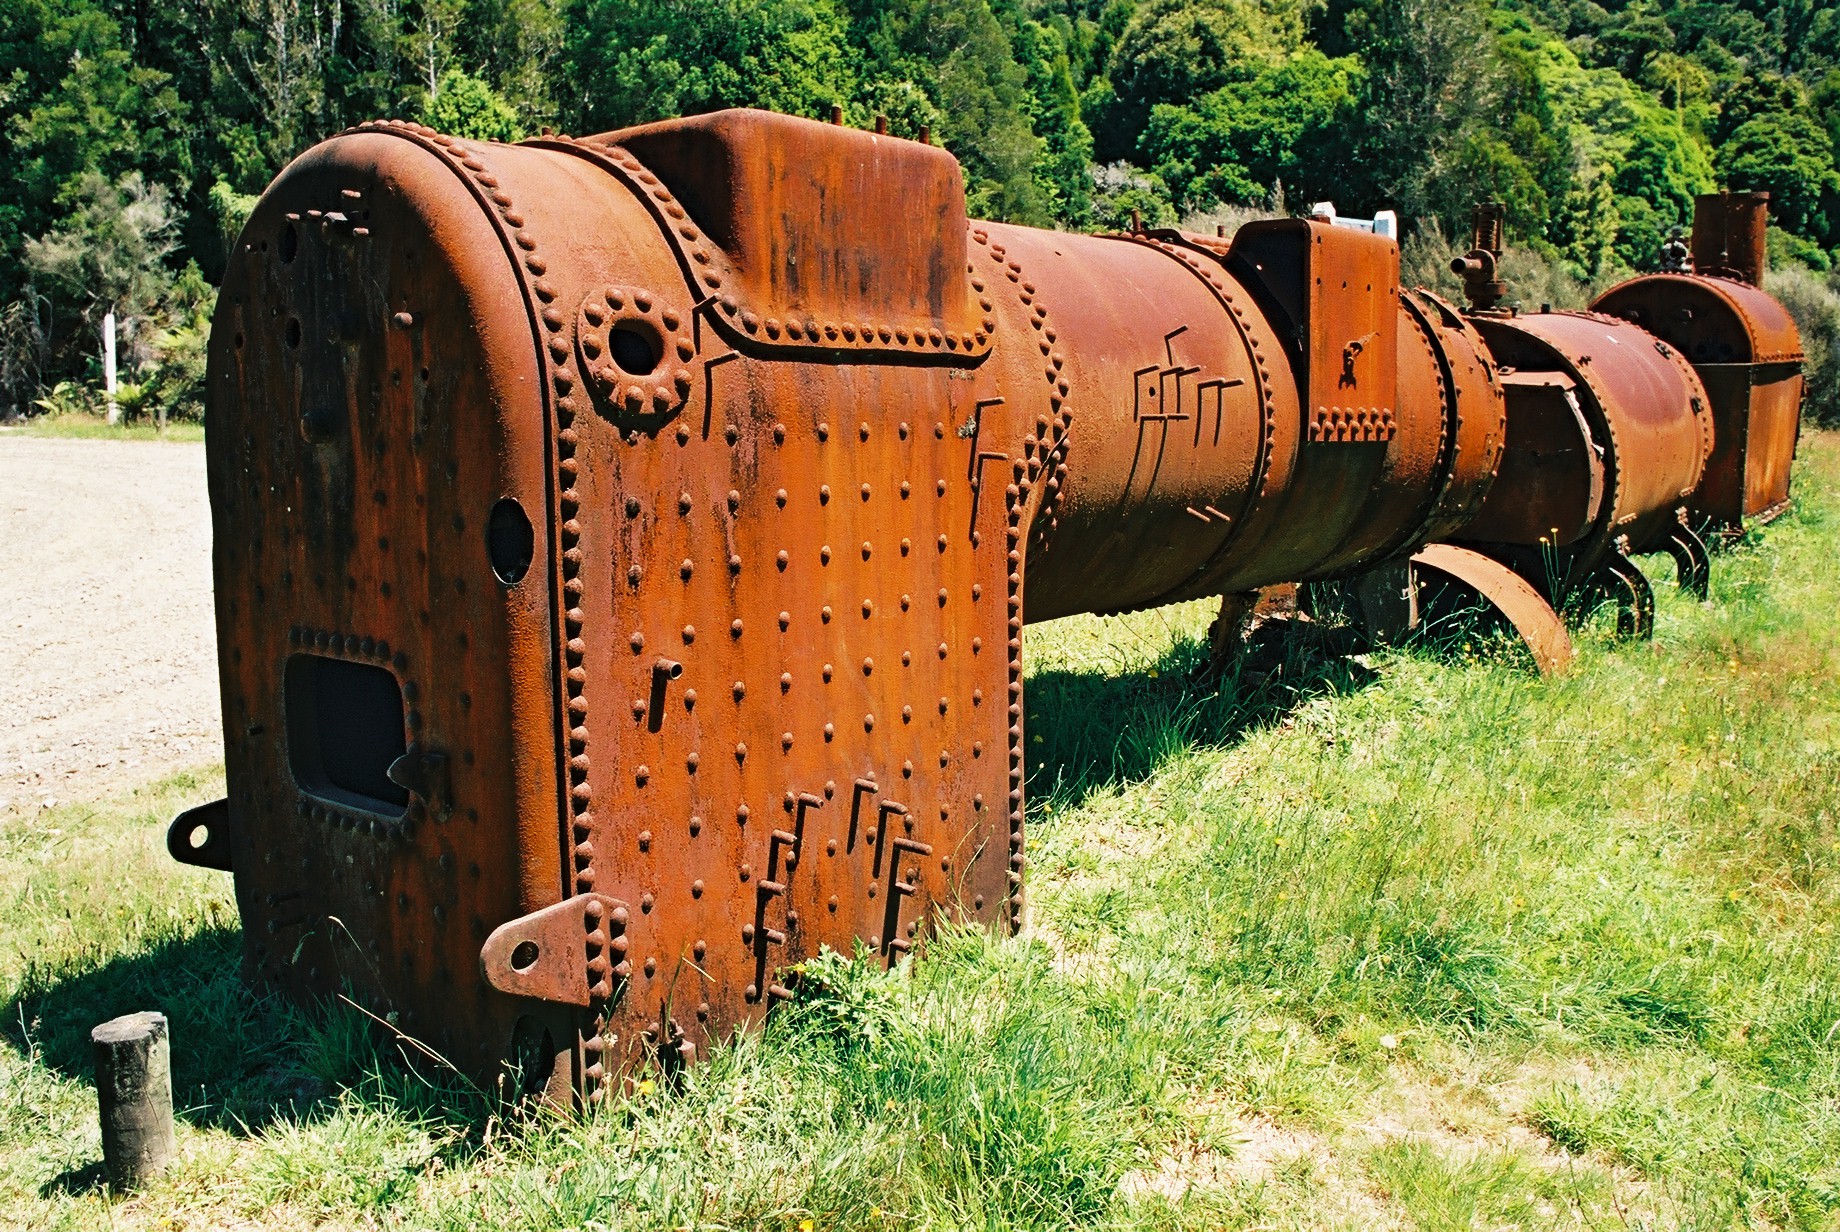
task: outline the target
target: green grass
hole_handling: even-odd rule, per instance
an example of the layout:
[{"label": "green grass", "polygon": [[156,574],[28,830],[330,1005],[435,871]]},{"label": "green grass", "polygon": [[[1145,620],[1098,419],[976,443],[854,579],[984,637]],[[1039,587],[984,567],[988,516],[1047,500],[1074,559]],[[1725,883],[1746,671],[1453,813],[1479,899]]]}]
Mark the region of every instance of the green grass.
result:
[{"label": "green grass", "polygon": [[[417,1229],[798,1228],[1813,1229],[1840,1227],[1840,1009],[1836,819],[1840,817],[1840,437],[1804,441],[1795,512],[1714,563],[1712,602],[1700,606],[1663,587],[1654,643],[1617,643],[1602,616],[1581,632],[1576,670],[1541,681],[1488,641],[1337,661],[1291,644],[1273,670],[1197,684],[1205,605],[1030,629],[1031,905],[1023,938],[948,932],[906,973],[825,959],[768,1030],[584,1120],[536,1112],[506,1119],[433,1067],[377,1050],[355,1014],[300,1015],[242,989],[228,878],[175,869],[161,851],[161,826],[177,807],[216,794],[215,774],[184,775],[125,799],[0,818],[0,1227],[65,1228],[366,1227]],[[113,1199],[100,1188],[85,1031],[102,1017],[156,1005],[174,1018],[183,1160],[141,1196]]]},{"label": "green grass", "polygon": [[0,427],[0,437],[11,435],[46,438],[151,441],[197,442],[204,440],[204,424],[199,421],[171,421],[163,431],[152,421],[125,422],[110,426],[101,416],[74,412],[65,414],[37,416],[18,426]]}]

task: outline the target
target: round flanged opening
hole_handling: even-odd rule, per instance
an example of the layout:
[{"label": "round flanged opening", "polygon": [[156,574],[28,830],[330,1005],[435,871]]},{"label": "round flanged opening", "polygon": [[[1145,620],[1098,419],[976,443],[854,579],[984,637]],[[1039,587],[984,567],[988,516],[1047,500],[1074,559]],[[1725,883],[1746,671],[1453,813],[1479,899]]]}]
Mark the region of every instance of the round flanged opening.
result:
[{"label": "round flanged opening", "polygon": [[514,948],[510,958],[510,962],[513,969],[519,972],[528,971],[537,961],[540,955],[540,950],[535,942],[527,940],[521,942]]},{"label": "round flanged opening", "polygon": [[662,341],[654,332],[636,323],[623,323],[611,329],[608,336],[609,349],[614,363],[625,373],[635,376],[648,376],[656,370],[662,357]]},{"label": "round flanged opening", "polygon": [[488,518],[486,534],[489,559],[495,576],[507,586],[522,580],[528,571],[534,554],[534,533],[530,521],[518,501],[509,497],[499,500],[493,507]]}]

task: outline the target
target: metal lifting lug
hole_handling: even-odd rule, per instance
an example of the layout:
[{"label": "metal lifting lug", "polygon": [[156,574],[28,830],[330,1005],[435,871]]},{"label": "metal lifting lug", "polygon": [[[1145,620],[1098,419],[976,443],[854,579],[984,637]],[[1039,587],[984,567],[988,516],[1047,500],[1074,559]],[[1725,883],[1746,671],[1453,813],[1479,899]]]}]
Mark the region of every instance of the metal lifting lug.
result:
[{"label": "metal lifting lug", "polygon": [[169,854],[179,863],[221,871],[232,871],[229,831],[229,811],[227,799],[220,799],[179,813],[168,827],[167,840]]},{"label": "metal lifting lug", "polygon": [[586,945],[594,933],[621,929],[619,909],[625,904],[601,894],[585,893],[502,924],[489,935],[480,951],[481,974],[492,987],[510,995],[582,1007],[592,1004]]},{"label": "metal lifting lug", "polygon": [[448,757],[444,752],[425,748],[418,743],[411,746],[388,766],[386,773],[390,781],[426,801],[434,802],[445,798],[448,773]]}]

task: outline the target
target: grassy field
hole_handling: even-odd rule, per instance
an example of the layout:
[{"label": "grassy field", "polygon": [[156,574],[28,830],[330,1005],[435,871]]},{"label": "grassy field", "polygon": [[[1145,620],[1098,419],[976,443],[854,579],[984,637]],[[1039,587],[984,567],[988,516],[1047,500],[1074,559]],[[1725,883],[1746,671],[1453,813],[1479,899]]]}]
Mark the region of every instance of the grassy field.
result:
[{"label": "grassy field", "polygon": [[109,425],[103,417],[74,412],[65,414],[37,416],[21,424],[0,427],[0,434],[13,433],[25,436],[80,439],[196,442],[204,439],[203,423],[196,421],[172,421],[163,430],[151,420]]},{"label": "grassy field", "polygon": [[[1209,612],[1199,606],[1031,629],[1032,924],[1019,940],[946,934],[911,971],[889,976],[830,960],[814,965],[792,1010],[669,1086],[647,1084],[586,1121],[546,1113],[504,1119],[434,1069],[376,1051],[353,1013],[307,1018],[241,989],[228,878],[175,869],[160,849],[164,819],[219,790],[213,772],[178,777],[125,799],[4,818],[0,832],[0,1225],[36,1228],[777,1229],[1115,1228],[1584,1229],[1833,1228],[1840,1219],[1840,1011],[1836,816],[1840,814],[1840,436],[1804,441],[1797,510],[1715,564],[1709,605],[1663,591],[1653,643],[1616,643],[1600,621],[1582,633],[1575,672],[1543,682],[1488,645],[1326,661],[1296,646],[1276,673],[1208,688],[1190,679]],[[174,1019],[183,1162],[151,1191],[117,1200],[101,1189],[85,1033],[102,1017],[149,1006]]]}]

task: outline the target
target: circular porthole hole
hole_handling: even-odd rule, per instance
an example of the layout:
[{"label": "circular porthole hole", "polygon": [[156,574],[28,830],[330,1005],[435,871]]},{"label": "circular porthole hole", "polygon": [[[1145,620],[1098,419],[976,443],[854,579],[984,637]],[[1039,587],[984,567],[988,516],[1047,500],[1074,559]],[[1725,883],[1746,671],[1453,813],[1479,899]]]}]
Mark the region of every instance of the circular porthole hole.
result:
[{"label": "circular porthole hole", "polygon": [[488,518],[486,534],[489,558],[494,575],[507,586],[522,580],[529,569],[534,551],[534,533],[529,519],[517,500],[508,497],[498,501],[493,507]]},{"label": "circular porthole hole", "polygon": [[616,325],[609,333],[609,349],[614,362],[622,371],[635,376],[646,376],[655,371],[662,357],[662,340],[653,332],[635,323]]},{"label": "circular porthole hole", "polygon": [[195,851],[201,850],[209,843],[211,836],[209,827],[201,825],[193,828],[187,836],[188,845]]},{"label": "circular porthole hole", "polygon": [[279,236],[278,253],[282,264],[290,264],[298,254],[298,232],[294,223],[288,221]]},{"label": "circular porthole hole", "polygon": [[284,329],[284,337],[287,348],[296,349],[300,346],[302,338],[302,327],[298,318],[289,318]]},{"label": "circular porthole hole", "polygon": [[536,963],[540,955],[539,946],[533,941],[526,940],[519,943],[513,950],[510,961],[513,969],[519,972],[526,972]]}]

